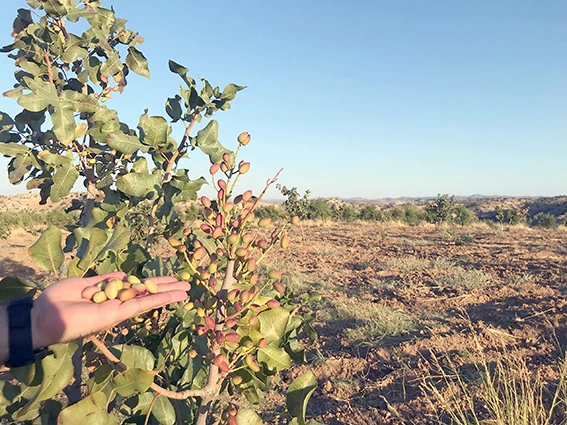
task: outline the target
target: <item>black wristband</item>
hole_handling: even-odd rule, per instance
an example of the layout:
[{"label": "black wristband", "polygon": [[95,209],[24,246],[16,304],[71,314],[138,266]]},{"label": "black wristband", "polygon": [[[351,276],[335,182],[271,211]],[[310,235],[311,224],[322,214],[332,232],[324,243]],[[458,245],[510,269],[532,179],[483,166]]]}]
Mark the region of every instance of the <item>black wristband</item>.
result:
[{"label": "black wristband", "polygon": [[5,365],[11,368],[26,366],[35,362],[36,358],[36,354],[33,349],[32,337],[31,314],[31,310],[33,306],[33,298],[23,298],[10,301],[7,308],[9,329],[9,360]]}]

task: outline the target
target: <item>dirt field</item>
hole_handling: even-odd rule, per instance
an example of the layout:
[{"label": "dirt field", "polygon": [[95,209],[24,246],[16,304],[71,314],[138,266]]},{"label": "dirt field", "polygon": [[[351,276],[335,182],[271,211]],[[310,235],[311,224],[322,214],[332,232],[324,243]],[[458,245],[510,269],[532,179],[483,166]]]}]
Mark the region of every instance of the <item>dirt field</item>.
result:
[{"label": "dirt field", "polygon": [[[559,379],[558,362],[567,346],[565,319],[567,315],[567,230],[564,226],[554,230],[478,225],[465,228],[437,227],[432,225],[404,226],[393,223],[358,223],[305,223],[293,230],[293,243],[289,250],[279,252],[270,258],[271,264],[284,272],[284,283],[300,290],[317,290],[324,295],[319,307],[317,327],[320,337],[316,347],[309,351],[310,365],[318,378],[319,386],[308,408],[308,415],[328,425],[357,424],[425,424],[450,423],[441,404],[424,385],[432,384],[444,395],[451,384],[446,377],[467,376],[466,386],[478,387],[478,365],[481,361],[493,365],[503,358],[516,358],[553,387]],[[5,240],[0,240],[0,276],[14,274],[32,279],[50,279],[48,275],[38,273],[26,252],[37,236],[25,230],[16,230]],[[265,402],[265,409],[282,400],[271,394]],[[561,418],[556,417],[552,423],[560,423]],[[302,367],[294,369],[293,374],[299,373]]]}]

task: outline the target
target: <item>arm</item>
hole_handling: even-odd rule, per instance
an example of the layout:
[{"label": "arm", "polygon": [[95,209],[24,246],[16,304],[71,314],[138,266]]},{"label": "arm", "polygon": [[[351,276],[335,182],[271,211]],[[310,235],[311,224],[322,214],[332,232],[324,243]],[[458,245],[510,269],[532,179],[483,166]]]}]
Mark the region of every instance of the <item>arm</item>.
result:
[{"label": "arm", "polygon": [[[58,343],[70,342],[112,327],[123,321],[147,311],[172,303],[183,301],[187,296],[190,285],[186,282],[180,282],[171,277],[161,277],[154,279],[159,284],[160,292],[156,294],[143,296],[124,302],[115,299],[96,304],[89,300],[83,299],[81,295],[84,288],[95,285],[100,282],[110,278],[124,278],[124,273],[117,272],[105,275],[86,278],[69,278],[56,283],[48,287],[35,301],[31,312],[32,336],[34,349]],[[4,364],[9,355],[8,346],[8,319],[6,306],[0,306],[0,364]]]}]

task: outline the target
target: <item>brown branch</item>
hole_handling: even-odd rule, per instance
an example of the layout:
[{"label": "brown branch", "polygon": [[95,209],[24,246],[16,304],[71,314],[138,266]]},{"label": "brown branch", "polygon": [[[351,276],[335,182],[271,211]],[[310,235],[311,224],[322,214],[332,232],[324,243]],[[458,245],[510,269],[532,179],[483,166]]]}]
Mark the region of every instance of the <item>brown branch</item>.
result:
[{"label": "brown branch", "polygon": [[49,58],[49,52],[48,50],[44,50],[44,57],[47,64],[47,68],[48,76],[50,82],[53,82],[52,65],[52,63],[50,59]]},{"label": "brown branch", "polygon": [[158,393],[156,393],[149,406],[144,423],[144,425],[148,425],[151,413],[152,410],[155,403],[160,396],[160,394]]},{"label": "brown branch", "polygon": [[[213,391],[215,388],[207,385],[201,389],[189,390],[178,392],[168,390],[154,383],[149,387],[151,389],[160,395],[173,399],[182,400],[193,397],[205,397],[214,395]],[[106,346],[103,341],[100,340],[94,336],[88,338],[100,351],[108,360],[112,362],[115,368],[120,371],[128,370],[128,367],[117,358]]]},{"label": "brown branch", "polygon": [[253,213],[254,210],[259,204],[265,195],[270,186],[274,184],[283,170],[283,168],[278,171],[278,172],[272,179],[267,181],[265,187],[261,193],[257,198],[254,204],[243,218],[241,222],[245,223],[248,216]]}]

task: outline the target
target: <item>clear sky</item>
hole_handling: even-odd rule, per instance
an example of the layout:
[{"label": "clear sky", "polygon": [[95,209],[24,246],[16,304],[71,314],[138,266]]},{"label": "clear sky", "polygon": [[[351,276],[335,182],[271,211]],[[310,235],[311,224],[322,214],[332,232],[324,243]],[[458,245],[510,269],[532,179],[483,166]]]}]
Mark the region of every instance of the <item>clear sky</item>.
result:
[{"label": "clear sky", "polygon": [[[232,104],[232,110],[218,114],[221,142],[229,146],[239,132],[248,131],[253,135],[244,157],[252,161],[252,170],[245,181],[255,189],[282,166],[281,184],[312,190],[313,196],[368,197],[422,196],[448,192],[453,194],[550,195],[567,194],[567,1],[485,0],[465,1],[443,0],[360,0],[348,2],[333,0],[218,0],[209,2],[186,0],[103,0],[102,5],[110,6],[147,40],[141,47],[151,63],[152,80],[132,77],[125,93],[111,104],[119,110],[122,120],[134,125],[146,106],[151,114],[164,115],[164,100],[176,93],[180,80],[167,69],[168,58],[188,66],[193,76],[202,76],[221,87],[230,82],[248,86]],[[25,0],[2,0],[0,43],[9,44],[12,21],[18,7],[25,7]],[[0,57],[2,91],[12,87],[13,63],[7,57]],[[207,160],[196,152],[190,162],[195,179],[207,171]],[[0,98],[0,110],[15,112],[15,101]],[[26,190],[22,187],[13,188],[2,182],[2,193]],[[5,183],[5,160],[0,160],[1,181]],[[279,195],[274,188],[269,197]]]}]

